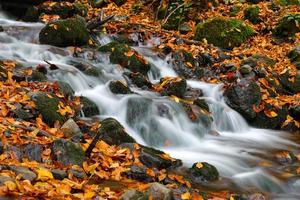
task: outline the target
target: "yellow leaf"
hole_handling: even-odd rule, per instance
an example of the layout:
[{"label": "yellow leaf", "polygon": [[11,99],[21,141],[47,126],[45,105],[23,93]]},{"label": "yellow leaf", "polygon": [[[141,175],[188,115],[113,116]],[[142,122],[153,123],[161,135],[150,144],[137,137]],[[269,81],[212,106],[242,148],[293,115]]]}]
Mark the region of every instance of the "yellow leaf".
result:
[{"label": "yellow leaf", "polygon": [[275,112],[271,110],[264,110],[265,115],[269,117],[269,118],[273,118],[278,116],[279,115]]},{"label": "yellow leaf", "polygon": [[181,195],[181,199],[184,200],[189,200],[191,196],[189,192],[187,192],[182,194]]},{"label": "yellow leaf", "polygon": [[46,180],[53,179],[53,175],[52,174],[48,169],[44,168],[40,168],[36,170],[38,174],[38,175],[37,179],[40,180],[44,181]]},{"label": "yellow leaf", "polygon": [[188,67],[193,68],[193,65],[189,62],[186,63]]},{"label": "yellow leaf", "polygon": [[12,191],[16,190],[17,186],[13,181],[6,181],[5,183],[4,181],[4,185],[8,188],[8,190]]},{"label": "yellow leaf", "polygon": [[233,196],[230,196],[230,200],[235,200]]},{"label": "yellow leaf", "polygon": [[200,162],[199,161],[196,165],[197,168],[201,169],[203,166],[204,165]]},{"label": "yellow leaf", "polygon": [[84,194],[84,199],[91,199],[97,194],[93,191],[86,191]]}]

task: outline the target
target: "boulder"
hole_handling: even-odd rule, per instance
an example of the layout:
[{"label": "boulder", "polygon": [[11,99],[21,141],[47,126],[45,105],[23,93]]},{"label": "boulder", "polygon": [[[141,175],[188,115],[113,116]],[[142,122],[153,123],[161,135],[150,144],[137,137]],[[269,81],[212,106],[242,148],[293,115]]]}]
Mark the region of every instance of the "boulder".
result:
[{"label": "boulder", "polygon": [[148,200],[149,198],[149,196],[141,192],[134,189],[130,189],[132,190],[129,190],[124,193],[120,196],[120,200]]},{"label": "boulder", "polygon": [[226,49],[231,49],[240,45],[252,36],[255,35],[255,31],[249,26],[242,21],[235,19],[226,19],[218,17],[217,18],[213,18],[198,24],[196,28],[195,37],[196,40],[201,40],[206,39],[210,43],[218,47]]},{"label": "boulder", "polygon": [[252,120],[256,117],[256,113],[253,109],[253,105],[259,106],[261,99],[260,87],[253,81],[245,79],[242,79],[240,82],[236,83],[230,87],[225,90],[224,94],[226,103],[232,108],[238,112],[244,117],[248,120]]},{"label": "boulder", "polygon": [[77,165],[81,166],[83,162],[85,159],[85,153],[80,144],[65,140],[66,139],[58,139],[53,142],[52,151],[52,155],[56,161],[57,161],[64,165]]},{"label": "boulder", "polygon": [[76,123],[71,117],[70,119],[69,119],[62,125],[61,130],[64,134],[65,137],[68,138],[75,138],[73,137],[79,138],[83,137],[83,133],[81,131],[79,127]]},{"label": "boulder", "polygon": [[98,49],[99,51],[104,52],[110,53],[110,60],[112,63],[121,65],[121,66],[130,70],[133,72],[139,72],[144,75],[148,75],[147,74],[150,69],[150,66],[148,62],[140,55],[134,50],[129,47],[128,45],[116,42],[112,42],[108,44],[103,46],[102,46]]},{"label": "boulder", "polygon": [[75,46],[87,45],[90,39],[89,33],[87,28],[86,27],[85,21],[83,18],[79,17],[74,17],[76,18],[71,18],[63,20],[59,20],[52,22],[48,23],[41,31],[39,35],[39,40],[41,44],[47,44],[60,47]]},{"label": "boulder", "polygon": [[247,7],[244,11],[244,19],[246,19],[253,23],[254,24],[256,24],[260,22],[261,21],[259,17],[260,10],[258,6],[251,6]]},{"label": "boulder", "polygon": [[300,18],[300,14],[296,14],[292,13],[287,15],[282,18],[274,29],[273,31],[273,35],[276,37],[288,38],[289,37],[294,37],[296,33],[300,32],[300,26],[299,28]]},{"label": "boulder", "polygon": [[149,188],[147,189],[146,194],[149,194],[147,195],[152,196],[153,199],[158,200],[169,200],[173,199],[173,195],[172,190],[163,185],[159,183],[155,182],[156,183],[151,183]]},{"label": "boulder", "polygon": [[215,181],[219,179],[219,174],[217,168],[212,165],[208,163],[204,162],[197,162],[199,163],[194,163],[192,167],[190,169],[191,176],[193,181],[196,182],[211,181]]},{"label": "boulder", "polygon": [[180,77],[174,78],[166,77],[161,79],[160,82],[163,88],[163,90],[162,94],[165,94],[170,96],[174,95],[178,97],[183,97],[187,89],[187,83],[185,79]]},{"label": "boulder", "polygon": [[50,127],[51,126],[57,121],[58,121],[62,124],[66,119],[66,117],[61,115],[59,112],[57,112],[59,108],[58,109],[59,101],[60,101],[58,97],[53,94],[42,92],[38,92],[31,95],[32,100],[35,102],[36,106],[37,109],[42,116],[43,117],[43,121],[47,123]]},{"label": "boulder", "polygon": [[[300,92],[300,76],[299,72],[296,76],[293,77],[290,77],[289,73],[287,70],[287,72],[281,75],[280,75],[279,79],[283,87],[293,94],[296,94]],[[291,80],[290,78],[291,78],[293,79]]]},{"label": "boulder", "polygon": [[97,115],[101,114],[100,113],[100,112],[97,105],[92,101],[86,97],[81,96],[80,99],[82,107],[82,110],[85,117],[91,117]]},{"label": "boulder", "polygon": [[295,49],[291,50],[287,55],[291,62],[296,66],[299,71],[300,69],[300,45],[298,45]]},{"label": "boulder", "polygon": [[124,129],[124,128],[116,119],[112,118],[108,118],[101,121],[101,126],[98,131],[102,140],[111,145],[119,145],[123,143],[135,143],[135,141]]},{"label": "boulder", "polygon": [[112,93],[117,94],[131,94],[132,92],[129,87],[122,82],[120,81],[111,81],[109,84],[109,89],[110,89]]}]

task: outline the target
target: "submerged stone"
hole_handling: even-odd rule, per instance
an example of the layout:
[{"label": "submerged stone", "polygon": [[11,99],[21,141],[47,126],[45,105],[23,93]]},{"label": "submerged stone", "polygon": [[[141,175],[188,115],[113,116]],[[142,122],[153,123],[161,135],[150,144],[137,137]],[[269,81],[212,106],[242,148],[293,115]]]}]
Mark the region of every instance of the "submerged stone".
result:
[{"label": "submerged stone", "polygon": [[252,36],[255,35],[255,31],[249,26],[242,21],[234,19],[225,19],[218,17],[217,18],[213,18],[206,21],[198,24],[196,29],[195,36],[195,40],[201,40],[206,39],[210,43],[218,47],[226,49],[231,49],[240,45]]},{"label": "submerged stone", "polygon": [[85,117],[91,117],[97,115],[101,114],[100,113],[100,112],[97,105],[92,101],[86,97],[82,96],[81,95],[80,99],[82,107],[82,111],[83,111]]}]

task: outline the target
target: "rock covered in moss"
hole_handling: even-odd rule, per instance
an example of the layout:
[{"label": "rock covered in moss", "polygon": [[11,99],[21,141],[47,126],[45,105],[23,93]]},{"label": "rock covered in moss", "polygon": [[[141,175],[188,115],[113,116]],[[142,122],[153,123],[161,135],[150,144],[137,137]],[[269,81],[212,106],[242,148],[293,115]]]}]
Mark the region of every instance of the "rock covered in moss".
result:
[{"label": "rock covered in moss", "polygon": [[41,31],[39,35],[39,39],[40,43],[52,45],[62,47],[87,45],[90,38],[89,33],[86,27],[85,21],[83,18],[79,17],[74,17],[76,18],[71,18],[63,20],[59,20],[52,22],[48,23]]},{"label": "rock covered in moss", "polygon": [[112,81],[109,83],[109,87],[112,93],[117,94],[131,94],[132,92],[129,87],[120,81]]},{"label": "rock covered in moss", "polygon": [[140,55],[135,51],[128,46],[129,45],[119,43],[117,42],[112,42],[108,44],[100,47],[98,50],[104,52],[109,52],[110,54],[110,61],[115,64],[119,64],[125,68],[129,69],[133,72],[139,72],[143,74],[143,75],[147,75],[148,71],[150,70],[150,66],[148,62]]},{"label": "rock covered in moss", "polygon": [[52,150],[52,154],[55,160],[56,160],[64,165],[77,165],[81,166],[83,162],[85,159],[85,153],[81,146],[77,143],[73,143],[73,142],[60,138],[62,139],[58,139],[53,142]]},{"label": "rock covered in moss", "polygon": [[29,76],[29,81],[40,82],[48,81],[47,80],[47,76],[43,73],[40,72],[36,70],[33,70],[33,71],[30,77]]},{"label": "rock covered in moss", "polygon": [[125,73],[125,75],[127,75],[132,82],[134,84],[138,87],[149,87],[147,88],[151,87],[152,84],[151,83],[147,78],[147,77],[142,74],[138,72],[134,73],[133,72],[131,73]]},{"label": "rock covered in moss", "polygon": [[119,145],[123,143],[134,143],[135,141],[124,129],[124,128],[116,119],[112,118],[108,118],[101,121],[101,126],[99,130],[98,130],[101,136],[101,139],[105,141],[107,143],[111,145]]},{"label": "rock covered in moss", "polygon": [[293,13],[287,15],[282,18],[274,29],[273,31],[273,35],[276,37],[284,37],[282,38],[290,37],[294,37],[296,33],[300,32],[300,25],[299,27],[300,19],[300,14],[297,14]]},{"label": "rock covered in moss", "polygon": [[226,19],[218,17],[217,18],[213,18],[206,21],[198,24],[196,29],[195,36],[195,40],[201,40],[206,39],[210,43],[216,46],[227,49],[231,49],[235,47],[239,46],[248,39],[255,34],[255,31],[249,26],[242,21],[235,19]]},{"label": "rock covered in moss", "polygon": [[254,24],[256,24],[260,22],[260,20],[259,16],[260,10],[258,6],[249,6],[251,7],[247,7],[244,11],[244,18],[248,20]]},{"label": "rock covered in moss", "polygon": [[166,94],[170,96],[174,95],[178,97],[183,97],[186,91],[187,87],[187,83],[185,79],[179,77],[175,78],[172,78],[168,77],[166,78],[162,78],[160,81],[161,84],[163,88],[163,94]]},{"label": "rock covered in moss", "polygon": [[212,165],[208,163],[204,162],[197,162],[199,163],[194,163],[192,167],[191,166],[190,171],[193,181],[197,182],[210,181],[215,181],[219,179],[219,173],[215,166]]},{"label": "rock covered in moss", "polygon": [[36,92],[38,93],[34,93],[31,97],[34,102],[35,102],[36,106],[37,109],[42,116],[43,117],[43,121],[47,123],[47,124],[51,126],[57,121],[58,121],[62,124],[66,119],[66,117],[61,115],[58,111],[59,101],[60,101],[58,97],[53,94],[46,93],[42,92]]},{"label": "rock covered in moss", "polygon": [[290,92],[294,94],[296,94],[300,92],[300,76],[299,72],[296,76],[293,77],[290,77],[289,72],[287,72],[285,73],[281,75],[280,75],[279,79],[283,87],[287,89]]},{"label": "rock covered in moss", "polygon": [[224,94],[226,102],[229,106],[238,112],[244,117],[249,120],[251,120],[255,118],[256,117],[256,113],[253,109],[253,105],[259,105],[261,101],[261,97],[260,88],[254,81],[250,81],[246,79],[242,79],[241,81],[237,83],[226,89],[225,93]]},{"label": "rock covered in moss", "polygon": [[81,104],[82,106],[82,110],[84,114],[85,117],[90,117],[100,114],[100,112],[97,105],[92,101],[86,97],[81,96],[80,99]]},{"label": "rock covered in moss", "polygon": [[67,83],[62,81],[57,81],[58,86],[60,91],[64,94],[64,96],[68,98],[72,98],[74,96],[75,92],[71,86],[69,86],[71,85]]},{"label": "rock covered in moss", "polygon": [[295,5],[300,5],[300,1],[298,0],[277,0],[277,2],[275,2],[282,6]]},{"label": "rock covered in moss", "polygon": [[291,61],[297,68],[298,69],[300,70],[300,46],[299,44],[296,48],[289,52],[287,56],[288,56],[288,57]]}]

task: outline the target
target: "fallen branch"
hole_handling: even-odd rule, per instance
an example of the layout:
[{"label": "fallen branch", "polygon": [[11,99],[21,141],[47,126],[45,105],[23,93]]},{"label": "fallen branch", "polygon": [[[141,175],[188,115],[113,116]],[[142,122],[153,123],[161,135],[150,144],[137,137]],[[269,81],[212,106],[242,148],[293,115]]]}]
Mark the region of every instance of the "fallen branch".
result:
[{"label": "fallen branch", "polygon": [[101,26],[114,18],[115,15],[110,15],[103,19],[102,18],[102,13],[101,15],[94,20],[93,20],[89,22],[88,22],[87,27],[90,31],[91,30],[95,29]]},{"label": "fallen branch", "polygon": [[93,139],[91,143],[87,149],[85,153],[86,157],[87,157],[89,158],[92,152],[92,151],[96,145],[98,141],[102,138],[102,135],[99,130],[96,135]]}]

